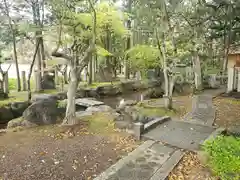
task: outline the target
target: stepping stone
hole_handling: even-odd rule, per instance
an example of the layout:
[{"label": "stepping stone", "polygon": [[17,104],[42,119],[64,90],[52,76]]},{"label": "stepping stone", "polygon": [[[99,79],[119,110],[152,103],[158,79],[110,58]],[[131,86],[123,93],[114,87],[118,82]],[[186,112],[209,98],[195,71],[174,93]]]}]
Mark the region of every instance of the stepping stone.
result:
[{"label": "stepping stone", "polygon": [[97,177],[93,180],[149,180],[153,178],[155,173],[162,175],[156,180],[165,180],[168,175],[183,156],[183,152],[180,151],[172,147],[167,146],[153,141],[147,141],[141,145],[127,156],[119,161]]},{"label": "stepping stone", "polygon": [[170,120],[158,126],[154,129],[151,130],[145,134],[142,134],[144,138],[163,142],[176,147],[189,150],[197,150],[200,148],[201,142],[208,138],[211,133],[215,130],[213,127],[206,126],[198,124],[189,123],[185,122],[177,121]]},{"label": "stepping stone", "polygon": [[76,98],[76,103],[74,104],[85,107],[99,106],[105,104],[103,102],[94,100],[89,98],[78,98],[77,100]]}]

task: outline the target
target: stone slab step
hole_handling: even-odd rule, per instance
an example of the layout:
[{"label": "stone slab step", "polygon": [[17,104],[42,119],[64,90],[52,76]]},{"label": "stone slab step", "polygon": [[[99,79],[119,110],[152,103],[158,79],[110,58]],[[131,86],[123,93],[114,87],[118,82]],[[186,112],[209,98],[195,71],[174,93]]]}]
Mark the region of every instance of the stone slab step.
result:
[{"label": "stone slab step", "polygon": [[98,101],[88,98],[78,98],[77,100],[76,98],[76,103],[74,104],[79,105],[85,107],[89,107],[103,105],[104,103],[100,101]]},{"label": "stone slab step", "polygon": [[[119,161],[97,177],[93,180],[152,180],[152,178],[157,178],[157,180],[165,180],[170,172],[179,161],[184,153],[179,150],[150,140],[148,140],[132,152],[127,156]],[[159,179],[157,177],[159,173]],[[162,172],[164,169],[165,173]]]}]

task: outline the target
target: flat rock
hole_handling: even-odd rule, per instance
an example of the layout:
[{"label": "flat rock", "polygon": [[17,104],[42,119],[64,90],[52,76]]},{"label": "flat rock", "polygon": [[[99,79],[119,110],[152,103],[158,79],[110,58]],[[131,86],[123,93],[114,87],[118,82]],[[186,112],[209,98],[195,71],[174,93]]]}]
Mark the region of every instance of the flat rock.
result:
[{"label": "flat rock", "polygon": [[86,107],[97,106],[105,104],[104,103],[100,101],[94,100],[90,98],[78,98],[80,99],[76,99],[76,105],[78,105]]},{"label": "flat rock", "polygon": [[48,94],[34,94],[31,99],[32,102],[41,101],[46,100],[51,101],[52,100],[53,101],[57,101],[58,97],[56,95]]}]

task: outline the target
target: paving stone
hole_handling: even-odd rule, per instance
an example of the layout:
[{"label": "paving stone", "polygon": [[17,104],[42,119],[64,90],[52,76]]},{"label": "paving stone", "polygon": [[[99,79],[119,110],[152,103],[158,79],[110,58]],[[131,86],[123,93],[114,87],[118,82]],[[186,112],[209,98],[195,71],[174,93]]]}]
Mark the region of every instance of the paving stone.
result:
[{"label": "paving stone", "polygon": [[158,169],[156,173],[152,176],[150,180],[165,180],[168,176],[169,174],[181,159],[183,157],[184,153],[179,150],[175,151],[171,157],[164,163],[162,167]]},{"label": "paving stone", "polygon": [[[200,143],[208,137],[215,129],[211,127],[197,124],[185,123],[187,122],[173,121],[172,120],[164,123],[160,125],[156,128],[150,131],[143,135],[146,138],[158,141],[161,141],[171,145],[174,146],[185,149],[190,150],[196,150],[200,147]],[[162,150],[166,155],[167,151],[166,153],[168,147],[164,147],[165,149],[166,150]]]},{"label": "paving stone", "polygon": [[117,165],[118,163],[112,166],[115,168],[110,168],[101,174],[99,177],[95,178],[95,180],[149,180],[157,170],[163,166],[163,165],[177,149],[171,147],[167,147],[164,145],[156,142],[151,145],[145,148],[146,149],[142,148],[140,151],[136,151],[137,153],[138,154],[132,153],[131,152],[129,156],[127,156],[127,162],[126,160],[124,164],[120,162],[120,166]]},{"label": "paving stone", "polygon": [[198,95],[193,97],[192,108],[192,112],[188,113],[188,115],[184,117],[185,121],[195,121],[202,124],[212,126],[213,123],[215,118],[215,109],[212,101],[212,97],[213,96],[204,94],[202,95]]}]

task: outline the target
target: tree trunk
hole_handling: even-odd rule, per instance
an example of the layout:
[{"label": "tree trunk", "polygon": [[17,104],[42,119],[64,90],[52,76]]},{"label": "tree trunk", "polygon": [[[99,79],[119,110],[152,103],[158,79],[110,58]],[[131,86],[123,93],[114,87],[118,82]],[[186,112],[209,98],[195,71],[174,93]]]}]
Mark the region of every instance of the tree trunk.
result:
[{"label": "tree trunk", "polygon": [[[42,65],[41,48],[42,40],[41,38],[42,32],[38,30],[38,31],[35,32],[35,36],[36,48],[37,50],[38,48],[37,55],[37,70],[38,72],[34,75],[38,76],[36,77],[37,81],[36,88],[36,92],[38,92],[42,90]],[[34,3],[32,3],[32,7],[33,19],[34,24],[39,28],[41,28],[40,25],[41,25],[40,18],[40,9],[38,0]],[[37,44],[39,44],[40,48],[39,47],[37,48]]]},{"label": "tree trunk", "polygon": [[93,78],[92,79],[94,83],[96,80],[96,62],[95,58],[97,57],[94,57],[98,55],[93,55],[92,58],[92,70],[93,68],[92,72],[93,70],[92,74]]},{"label": "tree trunk", "polygon": [[31,96],[31,86],[30,82],[32,73],[36,58],[39,47],[39,43],[41,42],[38,41],[36,46],[32,62],[31,63],[29,72],[27,82],[28,96],[28,101],[30,104]]},{"label": "tree trunk", "polygon": [[228,36],[225,41],[227,41],[225,43],[224,56],[223,71],[224,72],[226,72],[227,71],[228,57],[230,45],[230,34],[228,34]]},{"label": "tree trunk", "polygon": [[12,20],[10,16],[9,7],[6,0],[4,0],[5,11],[8,18],[8,24],[12,34],[13,50],[13,54],[16,68],[17,78],[17,91],[21,91],[21,85],[20,76],[18,64],[17,54],[16,45],[16,36],[15,27],[13,27]]},{"label": "tree trunk", "polygon": [[[128,79],[130,78],[130,74],[129,70],[130,68],[129,57],[128,54],[125,58],[125,78]],[[132,0],[128,0],[127,9],[128,13],[131,14],[132,10]],[[127,39],[126,51],[127,49],[128,51],[131,47],[131,37],[130,35]],[[127,22],[127,26],[128,30],[131,30],[131,19],[129,18]]]},{"label": "tree trunk", "polygon": [[165,107],[168,109],[172,109],[172,97],[170,91],[170,85],[168,72],[167,67],[166,49],[165,39],[165,35],[163,32],[162,39],[162,50],[161,50],[163,58],[163,69],[164,75],[165,91],[165,97],[167,101],[165,103]]},{"label": "tree trunk", "polygon": [[92,84],[93,76],[93,61],[92,63],[93,59],[91,55],[89,58],[90,59],[89,62],[88,69],[89,73],[88,84],[91,85]]},{"label": "tree trunk", "polygon": [[17,91],[21,91],[21,84],[20,75],[18,63],[17,53],[16,46],[16,39],[14,30],[12,30],[13,42],[14,57],[14,59],[16,68],[17,78]]},{"label": "tree trunk", "polygon": [[[232,40],[232,31],[234,20],[232,19],[228,20],[224,23],[227,25],[228,25],[227,37],[225,37],[225,55],[223,67],[223,72],[226,72],[227,71],[228,57],[229,50]],[[226,10],[228,14],[231,14],[232,10],[232,6],[230,5],[228,5]],[[224,30],[226,34],[226,29],[224,29]]]},{"label": "tree trunk", "polygon": [[194,77],[195,82],[195,86],[196,90],[202,90],[202,81],[201,68],[199,56],[198,52],[195,52],[195,56],[193,60]]},{"label": "tree trunk", "polygon": [[63,125],[72,125],[76,124],[76,106],[75,104],[76,92],[78,85],[78,81],[76,67],[75,68],[72,64],[70,67],[70,81],[67,94],[67,107],[64,122],[63,120]]},{"label": "tree trunk", "polygon": [[9,85],[8,72],[4,72],[3,77],[3,83],[4,91],[3,89],[4,93],[8,94],[9,92]]},{"label": "tree trunk", "polygon": [[44,74],[44,70],[46,67],[46,61],[45,63],[46,58],[45,54],[44,45],[43,37],[38,38],[40,39],[40,46],[41,54],[40,52],[41,56],[41,63],[42,77]]}]

